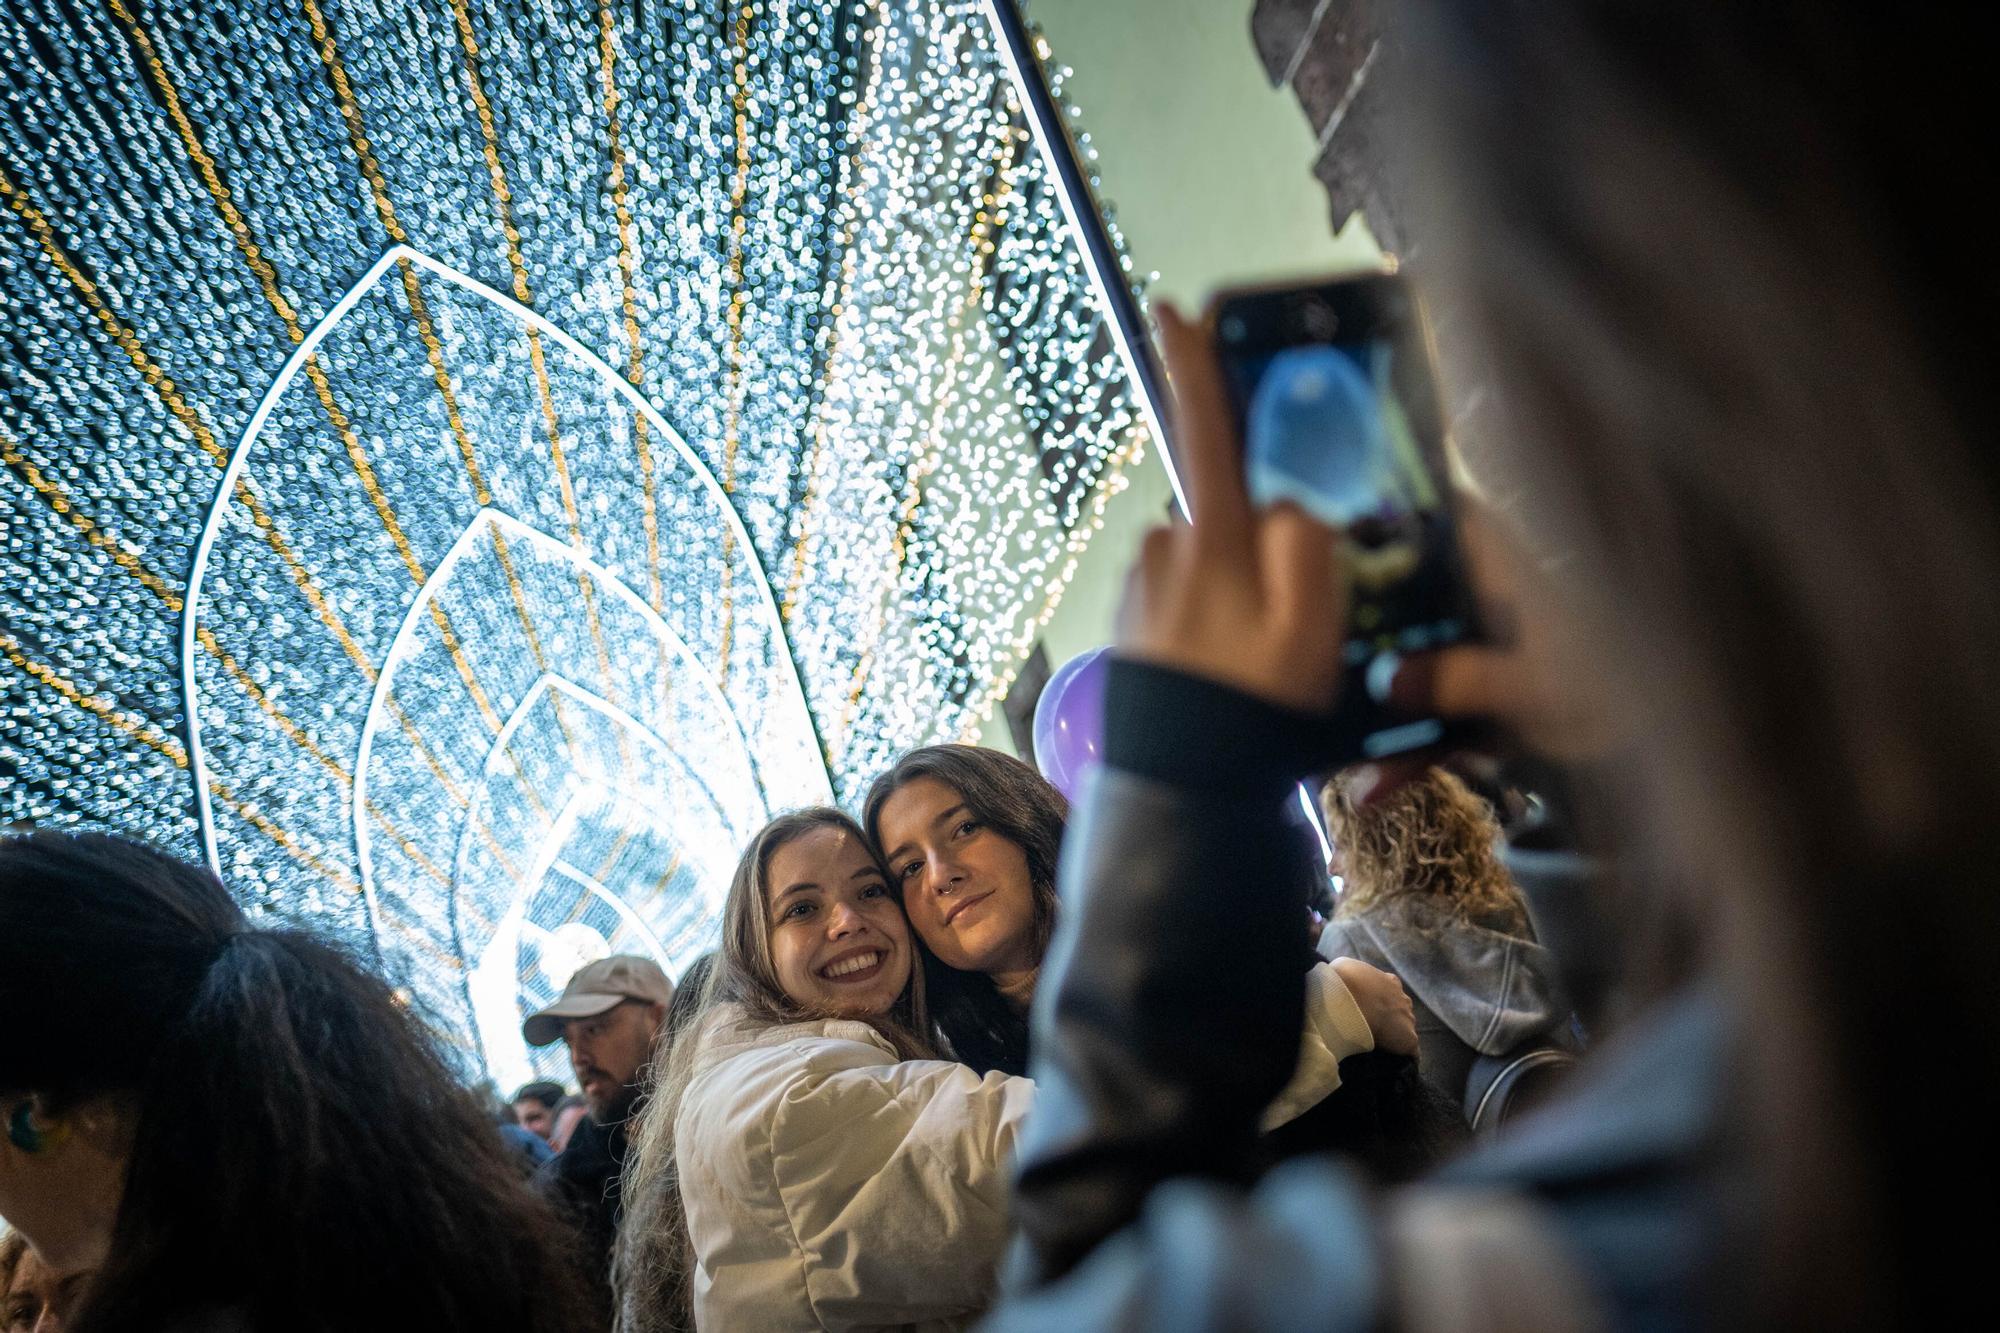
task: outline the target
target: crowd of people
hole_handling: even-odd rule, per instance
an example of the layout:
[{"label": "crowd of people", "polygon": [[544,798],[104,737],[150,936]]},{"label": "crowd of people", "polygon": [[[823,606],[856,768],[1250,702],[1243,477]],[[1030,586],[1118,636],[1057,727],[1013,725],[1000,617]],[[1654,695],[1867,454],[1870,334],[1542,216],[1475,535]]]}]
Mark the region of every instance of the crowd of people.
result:
[{"label": "crowd of people", "polygon": [[[1427,7],[1399,69],[1424,89],[1409,118],[1428,177],[1424,268],[1500,399],[1464,449],[1463,537],[1490,638],[1410,658],[1370,687],[1408,714],[1478,723],[1478,754],[1363,760],[1329,739],[1346,625],[1341,545],[1294,507],[1253,508],[1209,330],[1161,306],[1156,329],[1175,393],[1174,445],[1195,519],[1151,534],[1129,581],[1107,688],[1102,763],[1075,808],[1021,760],[965,745],[903,755],[859,805],[783,813],[740,847],[714,953],[673,981],[650,959],[599,959],[523,1025],[530,1045],[565,1044],[579,1091],[531,1083],[495,1118],[379,975],[313,932],[254,925],[216,877],[132,838],[38,830],[0,841],[0,1312],[5,1332],[768,1329],[1521,1329],[1893,1326],[1965,1307],[1979,1264],[1995,1007],[1986,946],[2000,942],[1984,822],[2000,804],[2000,481],[1986,445],[1985,279],[1953,136],[1972,45],[1931,17],[1862,7],[1451,3]],[[1299,782],[1320,781],[1340,894],[1295,819]]]}]

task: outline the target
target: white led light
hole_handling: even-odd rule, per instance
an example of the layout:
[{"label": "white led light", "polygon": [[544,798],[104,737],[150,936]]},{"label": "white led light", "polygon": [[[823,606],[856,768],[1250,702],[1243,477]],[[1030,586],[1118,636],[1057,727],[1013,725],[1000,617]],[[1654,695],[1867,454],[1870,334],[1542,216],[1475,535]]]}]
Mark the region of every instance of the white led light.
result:
[{"label": "white led light", "polygon": [[365,941],[418,1016],[490,1073],[541,1068],[517,1028],[586,935],[686,962],[713,942],[714,911],[743,836],[772,810],[858,793],[902,749],[974,729],[1034,642],[1130,464],[1155,437],[1125,342],[1101,312],[1102,281],[1071,242],[1067,208],[979,2],[678,0],[557,12],[508,0],[462,0],[463,18],[388,0],[103,8],[24,0],[0,9],[0,59],[20,75],[0,178],[0,295],[13,338],[0,371],[0,578],[11,598],[0,640],[0,818],[121,826],[205,858],[253,910]]}]

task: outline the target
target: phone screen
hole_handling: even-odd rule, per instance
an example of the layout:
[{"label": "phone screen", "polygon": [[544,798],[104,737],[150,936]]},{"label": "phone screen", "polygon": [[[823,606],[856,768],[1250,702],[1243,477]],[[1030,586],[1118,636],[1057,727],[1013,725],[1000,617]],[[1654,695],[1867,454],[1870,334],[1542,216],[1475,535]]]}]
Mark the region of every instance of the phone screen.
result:
[{"label": "phone screen", "polygon": [[1361,751],[1372,758],[1435,744],[1446,734],[1438,720],[1390,716],[1367,696],[1367,673],[1385,655],[1421,652],[1476,637],[1476,622],[1453,522],[1437,397],[1419,312],[1401,279],[1385,276],[1247,292],[1223,298],[1216,313],[1216,336],[1243,440],[1249,496],[1256,505],[1291,501],[1340,532],[1352,585],[1341,714],[1362,733]]}]

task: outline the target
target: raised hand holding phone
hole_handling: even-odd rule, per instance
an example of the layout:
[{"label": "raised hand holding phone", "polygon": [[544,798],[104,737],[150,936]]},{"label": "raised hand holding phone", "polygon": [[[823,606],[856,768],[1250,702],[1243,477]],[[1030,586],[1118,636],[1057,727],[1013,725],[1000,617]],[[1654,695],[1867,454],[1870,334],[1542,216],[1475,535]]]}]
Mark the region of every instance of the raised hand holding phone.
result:
[{"label": "raised hand holding phone", "polygon": [[1261,510],[1252,507],[1244,479],[1234,417],[1209,333],[1165,304],[1155,308],[1161,346],[1174,390],[1176,451],[1196,522],[1157,528],[1148,535],[1129,580],[1119,624],[1118,644],[1121,655],[1207,678],[1281,706],[1316,715],[1330,711],[1339,685],[1348,593],[1334,531],[1288,502]]},{"label": "raised hand holding phone", "polygon": [[1565,601],[1510,531],[1501,515],[1481,503],[1461,502],[1459,526],[1468,569],[1487,624],[1495,629],[1489,642],[1461,644],[1402,658],[1395,672],[1378,681],[1385,703],[1403,714],[1479,720],[1496,726],[1507,751],[1523,751],[1556,763],[1598,762],[1629,743],[1625,726],[1606,698],[1607,679],[1597,671],[1562,671],[1562,663],[1589,661]]},{"label": "raised hand holding phone", "polygon": [[1351,594],[1344,605],[1343,688],[1326,739],[1329,760],[1380,759],[1464,740],[1463,731],[1443,715],[1389,708],[1374,690],[1404,656],[1480,639],[1480,616],[1461,552],[1444,425],[1432,367],[1434,359],[1420,301],[1406,281],[1391,272],[1230,290],[1215,297],[1212,319],[1224,384],[1243,444],[1241,463],[1253,505],[1292,501],[1338,533]]}]

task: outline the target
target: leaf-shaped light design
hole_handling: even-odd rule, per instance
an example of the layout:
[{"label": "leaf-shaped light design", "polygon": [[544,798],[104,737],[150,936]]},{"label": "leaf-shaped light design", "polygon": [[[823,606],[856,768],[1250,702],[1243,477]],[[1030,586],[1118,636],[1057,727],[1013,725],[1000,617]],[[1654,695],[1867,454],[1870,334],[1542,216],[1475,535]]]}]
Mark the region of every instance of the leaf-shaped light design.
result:
[{"label": "leaf-shaped light design", "polygon": [[[564,1075],[558,1052],[538,1059],[521,1041],[519,1017],[553,999],[575,965],[614,950],[652,956],[673,976],[713,943],[723,886],[731,869],[731,855],[767,812],[752,792],[718,796],[709,784],[722,773],[697,763],[687,746],[563,677],[545,676],[529,691],[496,739],[460,841],[450,912],[414,902],[411,929],[449,925],[451,952],[472,964],[462,989],[489,1071],[503,1083],[523,1081],[535,1073]],[[572,749],[578,760],[554,786],[533,787],[522,757]],[[428,1011],[447,1012],[454,1006],[449,973],[429,971]],[[598,946],[579,952],[572,942],[577,931]]]},{"label": "leaf-shaped light design", "polygon": [[[0,48],[18,52],[0,170],[0,821],[121,828],[213,862],[239,900],[270,919],[330,928],[377,952],[437,1027],[471,1052],[486,1045],[474,975],[525,1005],[559,965],[599,946],[680,949],[655,909],[704,901],[741,812],[858,795],[897,752],[976,731],[1054,606],[1125,466],[1151,441],[1126,339],[1103,316],[1111,255],[1086,263],[1064,220],[1074,202],[1036,146],[1062,136],[992,37],[990,0],[667,1],[553,8],[514,0],[453,0],[448,11],[384,0],[95,7],[22,0],[0,7]],[[641,777],[664,739],[712,791],[663,816]],[[537,878],[543,840],[567,810],[571,829]]]},{"label": "leaf-shaped light design", "polygon": [[[300,745],[297,724],[228,677],[229,663],[256,662],[269,617],[231,614],[247,600],[267,606],[287,575],[283,553],[259,538],[263,522],[284,522],[285,485],[338,448],[340,487],[315,486],[316,531],[343,533],[338,559],[322,561],[316,597],[296,591],[300,620],[324,607],[347,632],[320,636],[317,656],[290,661],[329,720],[362,718],[349,763],[326,751],[321,809],[351,827],[362,920],[391,973],[407,984],[434,1024],[471,1044],[478,1025],[459,973],[547,873],[541,845],[580,785],[656,795],[635,807],[654,811],[662,847],[703,872],[691,887],[713,898],[739,844],[771,810],[831,796],[771,585],[728,495],[700,457],[630,383],[547,319],[432,258],[399,246],[383,255],[299,345],[268,390],[229,460],[197,549],[182,619],[190,762],[204,791],[214,779],[243,792],[274,766],[269,750]],[[445,418],[428,451],[380,447],[365,406],[328,413],[331,371],[366,364],[370,400],[396,405],[399,430],[422,429],[402,400],[436,401]],[[663,538],[690,557],[660,581],[657,607],[583,546],[630,560]],[[627,506],[597,502],[607,480],[636,465],[632,420],[643,420],[657,452],[645,462],[649,525]],[[203,840],[219,868],[255,825],[205,806]],[[666,910],[643,897],[660,873],[629,865],[608,889],[649,920]],[[308,792],[290,789],[290,837],[317,839],[309,854],[341,862],[335,830],[296,817]],[[261,708],[266,726],[226,728],[226,748],[205,742],[206,711]],[[486,373],[453,378],[438,369],[445,353]],[[507,423],[506,435],[480,439],[470,422]]]}]

